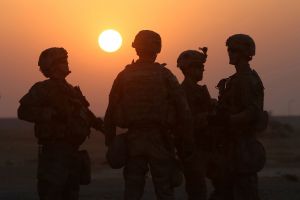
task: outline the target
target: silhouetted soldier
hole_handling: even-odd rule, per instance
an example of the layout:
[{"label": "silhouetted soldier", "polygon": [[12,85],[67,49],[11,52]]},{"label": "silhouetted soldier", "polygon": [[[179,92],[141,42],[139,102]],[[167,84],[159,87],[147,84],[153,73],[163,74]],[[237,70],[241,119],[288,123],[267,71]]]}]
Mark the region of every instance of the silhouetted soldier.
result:
[{"label": "silhouetted soldier", "polygon": [[35,123],[35,136],[37,137],[39,146],[38,165],[38,192],[41,200],[78,200],[79,184],[89,184],[90,173],[89,158],[86,151],[78,151],[79,147],[90,134],[90,128],[93,127],[100,130],[102,126],[102,120],[96,117],[89,109],[89,103],[83,95],[78,86],[73,87],[64,79],[69,73],[68,59],[67,51],[63,48],[54,47],[44,50],[40,55],[38,64],[42,73],[49,79],[34,84],[27,94],[20,100],[20,106],[18,110],[18,116],[20,119]]},{"label": "silhouetted soldier", "polygon": [[217,199],[228,200],[258,200],[257,176],[257,172],[263,168],[265,160],[265,152],[262,144],[257,141],[256,136],[257,131],[265,128],[263,107],[264,99],[264,88],[261,80],[256,71],[250,68],[249,62],[255,54],[255,44],[253,40],[250,36],[242,34],[237,34],[228,38],[226,42],[229,58],[229,63],[235,66],[236,73],[229,77],[220,81],[218,85],[219,93],[219,98],[217,110],[217,115],[209,117],[209,123],[215,127],[224,127],[223,131],[219,133],[216,143],[215,150],[216,155],[215,160],[216,162],[210,166],[211,173],[210,173],[215,189],[210,199],[213,200]]},{"label": "silhouetted soldier", "polygon": [[[181,85],[181,86],[185,92],[193,117],[194,137],[197,152],[194,158],[188,162],[182,162],[183,166],[185,178],[185,185],[189,200],[206,200],[207,196],[205,177],[205,170],[210,148],[210,142],[208,132],[207,116],[213,109],[213,101],[211,98],[206,85],[198,85],[197,83],[203,79],[204,63],[206,62],[207,54],[207,48],[201,48],[202,52],[194,50],[188,50],[181,53],[177,60],[177,65],[182,71],[184,75],[184,80]],[[179,156],[180,158],[182,150],[180,144],[180,140],[176,142]]]},{"label": "silhouetted soldier", "polygon": [[[116,126],[128,128],[127,138],[128,152],[128,158],[124,169],[125,189],[124,196],[125,200],[137,200],[142,198],[145,184],[146,175],[150,168],[157,198],[161,200],[174,200],[173,187],[171,180],[172,173],[174,166],[174,152],[171,146],[167,146],[170,126],[174,126],[174,122],[171,118],[178,117],[178,122],[183,134],[182,138],[185,142],[185,155],[191,155],[193,146],[191,143],[190,111],[183,92],[175,76],[162,64],[155,62],[157,55],[161,50],[161,38],[159,34],[149,30],[142,30],[136,36],[132,45],[139,57],[137,61],[127,65],[123,71],[119,73],[113,84],[109,98],[109,103],[104,122],[105,126],[107,143],[109,145],[115,136]],[[177,115],[171,115],[172,111],[176,111]]]}]

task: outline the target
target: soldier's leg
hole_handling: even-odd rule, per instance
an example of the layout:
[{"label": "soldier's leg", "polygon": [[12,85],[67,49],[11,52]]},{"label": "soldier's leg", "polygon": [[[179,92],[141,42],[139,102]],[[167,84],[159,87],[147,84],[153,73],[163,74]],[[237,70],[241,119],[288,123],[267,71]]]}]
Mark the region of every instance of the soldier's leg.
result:
[{"label": "soldier's leg", "polygon": [[202,169],[193,163],[189,163],[184,165],[185,186],[185,187],[188,197],[189,200],[206,200],[207,192],[207,190],[205,178],[205,174],[203,168]]},{"label": "soldier's leg", "polygon": [[142,156],[138,156],[134,157],[129,157],[123,172],[124,177],[125,181],[125,186],[124,199],[127,200],[138,200],[142,198],[144,190],[146,173],[148,172],[148,161],[146,157]]},{"label": "soldier's leg", "polygon": [[212,178],[211,180],[213,187],[214,190],[213,191],[209,198],[209,200],[234,200],[233,197],[234,176],[228,174],[228,176],[225,176],[225,175]]},{"label": "soldier's leg", "polygon": [[77,200],[79,199],[80,181],[80,160],[77,153],[75,153],[69,157],[69,163],[68,168],[69,174],[68,178],[64,187],[63,194],[63,199],[66,200]]},{"label": "soldier's leg", "polygon": [[54,199],[59,200],[63,200],[62,198],[62,194],[64,186],[67,180],[68,172],[68,171],[64,163],[59,156],[57,156],[56,152],[51,149],[47,148],[42,148],[44,149],[40,149],[38,161],[38,180],[37,187],[40,200],[52,200]]},{"label": "soldier's leg", "polygon": [[41,200],[63,200],[62,195],[62,187],[60,185],[56,185],[52,183],[45,180],[38,180],[37,186],[39,198]]},{"label": "soldier's leg", "polygon": [[207,189],[205,177],[206,175],[205,171],[206,169],[207,158],[207,153],[199,150],[197,156],[191,161],[187,163],[187,162],[183,164],[184,169],[185,183],[185,188],[188,195],[188,199],[191,200],[196,200],[194,199],[201,200],[206,200],[207,196]]},{"label": "soldier's leg", "polygon": [[253,174],[249,175],[238,175],[235,180],[234,189],[234,200],[259,200],[258,187],[257,174]]},{"label": "soldier's leg", "polygon": [[155,192],[158,200],[174,200],[174,192],[171,181],[171,175],[172,167],[173,162],[170,158],[165,160],[151,159],[150,162],[150,169],[154,186],[155,188]]},{"label": "soldier's leg", "polygon": [[79,192],[80,186],[78,182],[73,182],[72,179],[69,179],[65,187],[64,188],[63,193],[62,191],[63,200],[78,200],[79,198]]}]

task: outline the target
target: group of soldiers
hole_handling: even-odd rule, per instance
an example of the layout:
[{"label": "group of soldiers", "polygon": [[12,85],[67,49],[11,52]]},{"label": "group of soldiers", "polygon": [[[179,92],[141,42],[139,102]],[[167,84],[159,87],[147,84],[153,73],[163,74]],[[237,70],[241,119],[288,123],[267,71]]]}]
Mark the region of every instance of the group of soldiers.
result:
[{"label": "group of soldiers", "polygon": [[[251,69],[249,63],[255,54],[255,43],[249,35],[237,34],[228,38],[226,42],[230,64],[234,66],[236,72],[228,78],[221,80],[217,86],[219,93],[218,99],[212,99],[206,86],[197,84],[202,80],[208,49],[204,47],[197,50],[188,50],[181,53],[177,60],[177,65],[185,76],[181,85],[166,65],[155,62],[157,56],[161,50],[161,36],[152,30],[142,30],[135,36],[132,46],[136,51],[138,59],[125,67],[114,80],[109,96],[109,102],[104,119],[97,118],[89,108],[89,104],[79,87],[70,85],[65,78],[70,74],[67,50],[55,47],[44,50],[40,55],[38,64],[42,73],[47,79],[33,85],[29,91],[20,101],[17,117],[35,124],[35,135],[39,144],[37,183],[39,198],[43,200],[79,200],[79,184],[89,184],[91,178],[89,156],[85,150],[79,150],[80,146],[90,134],[91,127],[104,133],[108,149],[113,148],[118,138],[117,127],[126,128],[127,132],[121,135],[125,145],[118,154],[127,156],[122,164],[125,187],[124,200],[140,200],[143,195],[146,178],[150,170],[157,200],[175,200],[174,187],[180,185],[183,173],[187,198],[191,200],[258,200],[257,173],[263,168],[265,160],[265,150],[255,135],[266,126],[266,115],[263,109],[264,89],[262,82],[255,70]],[[208,198],[206,183],[207,177],[212,181],[213,191]]]}]

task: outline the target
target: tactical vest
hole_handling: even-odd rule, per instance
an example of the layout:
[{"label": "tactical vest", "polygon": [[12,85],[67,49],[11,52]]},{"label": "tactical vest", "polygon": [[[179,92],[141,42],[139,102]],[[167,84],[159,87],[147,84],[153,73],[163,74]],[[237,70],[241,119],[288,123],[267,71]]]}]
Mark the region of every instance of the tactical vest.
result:
[{"label": "tactical vest", "polygon": [[[257,73],[253,70],[240,74],[235,74],[227,79],[221,80],[218,85],[219,93],[219,109],[223,109],[231,114],[236,114],[245,110],[249,106],[247,103],[248,99],[243,96],[245,90],[250,90],[251,95],[245,97],[250,98],[250,101],[255,105],[253,120],[242,126],[236,127],[230,127],[230,131],[232,131],[224,140],[221,146],[222,149],[217,152],[217,159],[213,159],[218,162],[218,157],[221,162],[217,164],[222,168],[228,167],[236,173],[243,174],[251,174],[256,173],[264,167],[266,156],[265,150],[263,146],[256,138],[256,132],[262,130],[267,124],[266,113],[263,109],[264,97],[264,88],[261,80]],[[221,169],[217,170],[221,172]],[[236,133],[238,134],[231,134]]]},{"label": "tactical vest", "polygon": [[47,80],[42,82],[40,87],[48,93],[44,98],[44,106],[52,108],[57,112],[57,118],[45,123],[36,123],[35,128],[35,132],[36,136],[39,140],[42,143],[49,140],[65,140],[70,143],[77,145],[80,145],[86,138],[90,133],[91,120],[88,114],[88,109],[89,103],[88,103],[78,87],[74,87],[67,83],[59,83],[52,80]]},{"label": "tactical vest", "polygon": [[213,109],[211,101],[211,97],[208,90],[206,85],[200,86],[202,85],[193,84],[183,81],[181,85],[186,95],[191,111],[192,112],[194,116],[201,113],[205,112],[209,112]]},{"label": "tactical vest", "polygon": [[256,114],[254,121],[247,126],[249,127],[244,127],[245,129],[250,130],[261,131],[266,128],[268,121],[268,116],[266,110],[265,112],[263,107],[264,99],[264,87],[262,82],[260,78],[255,70],[252,70],[247,73],[240,75],[235,74],[227,79],[222,79],[219,83],[217,87],[219,90],[219,109],[223,109],[231,114],[235,114],[241,112],[246,108],[242,99],[243,94],[241,93],[245,88],[241,88],[243,81],[248,80],[246,81],[251,81],[251,85],[248,85],[248,87],[252,87],[251,90],[256,96],[254,97],[258,107],[258,112],[254,113]]},{"label": "tactical vest", "polygon": [[122,78],[122,93],[119,105],[122,113],[123,123],[125,127],[144,126],[149,126],[164,125],[168,119],[169,112],[170,108],[168,90],[166,82],[164,75],[164,67],[158,63],[133,63],[125,68]]}]

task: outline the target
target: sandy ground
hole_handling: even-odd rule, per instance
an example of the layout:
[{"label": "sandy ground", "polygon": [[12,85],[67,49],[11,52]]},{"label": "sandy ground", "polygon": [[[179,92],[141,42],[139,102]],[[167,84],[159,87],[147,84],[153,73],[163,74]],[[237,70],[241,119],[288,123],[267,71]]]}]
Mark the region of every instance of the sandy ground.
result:
[{"label": "sandy ground", "polygon": [[[35,177],[36,173],[37,155],[37,147],[32,127],[27,124],[18,124],[11,126],[4,126],[0,124],[0,200],[33,200],[37,199],[36,188],[36,181]],[[300,132],[287,137],[281,138],[277,137],[273,138],[269,137],[264,137],[260,139],[266,147],[268,158],[266,166],[259,174],[259,189],[262,200],[300,200]],[[92,159],[92,166],[93,170],[92,179],[92,183],[88,186],[82,186],[80,194],[82,200],[99,200],[122,199],[123,188],[122,171],[109,169],[105,162],[104,155],[106,150],[103,143],[103,136],[99,133],[93,132],[91,138],[81,147],[88,150]],[[145,189],[144,200],[156,199],[155,198],[151,180],[149,177]],[[185,196],[183,186],[176,189],[176,199],[184,200]]]}]

